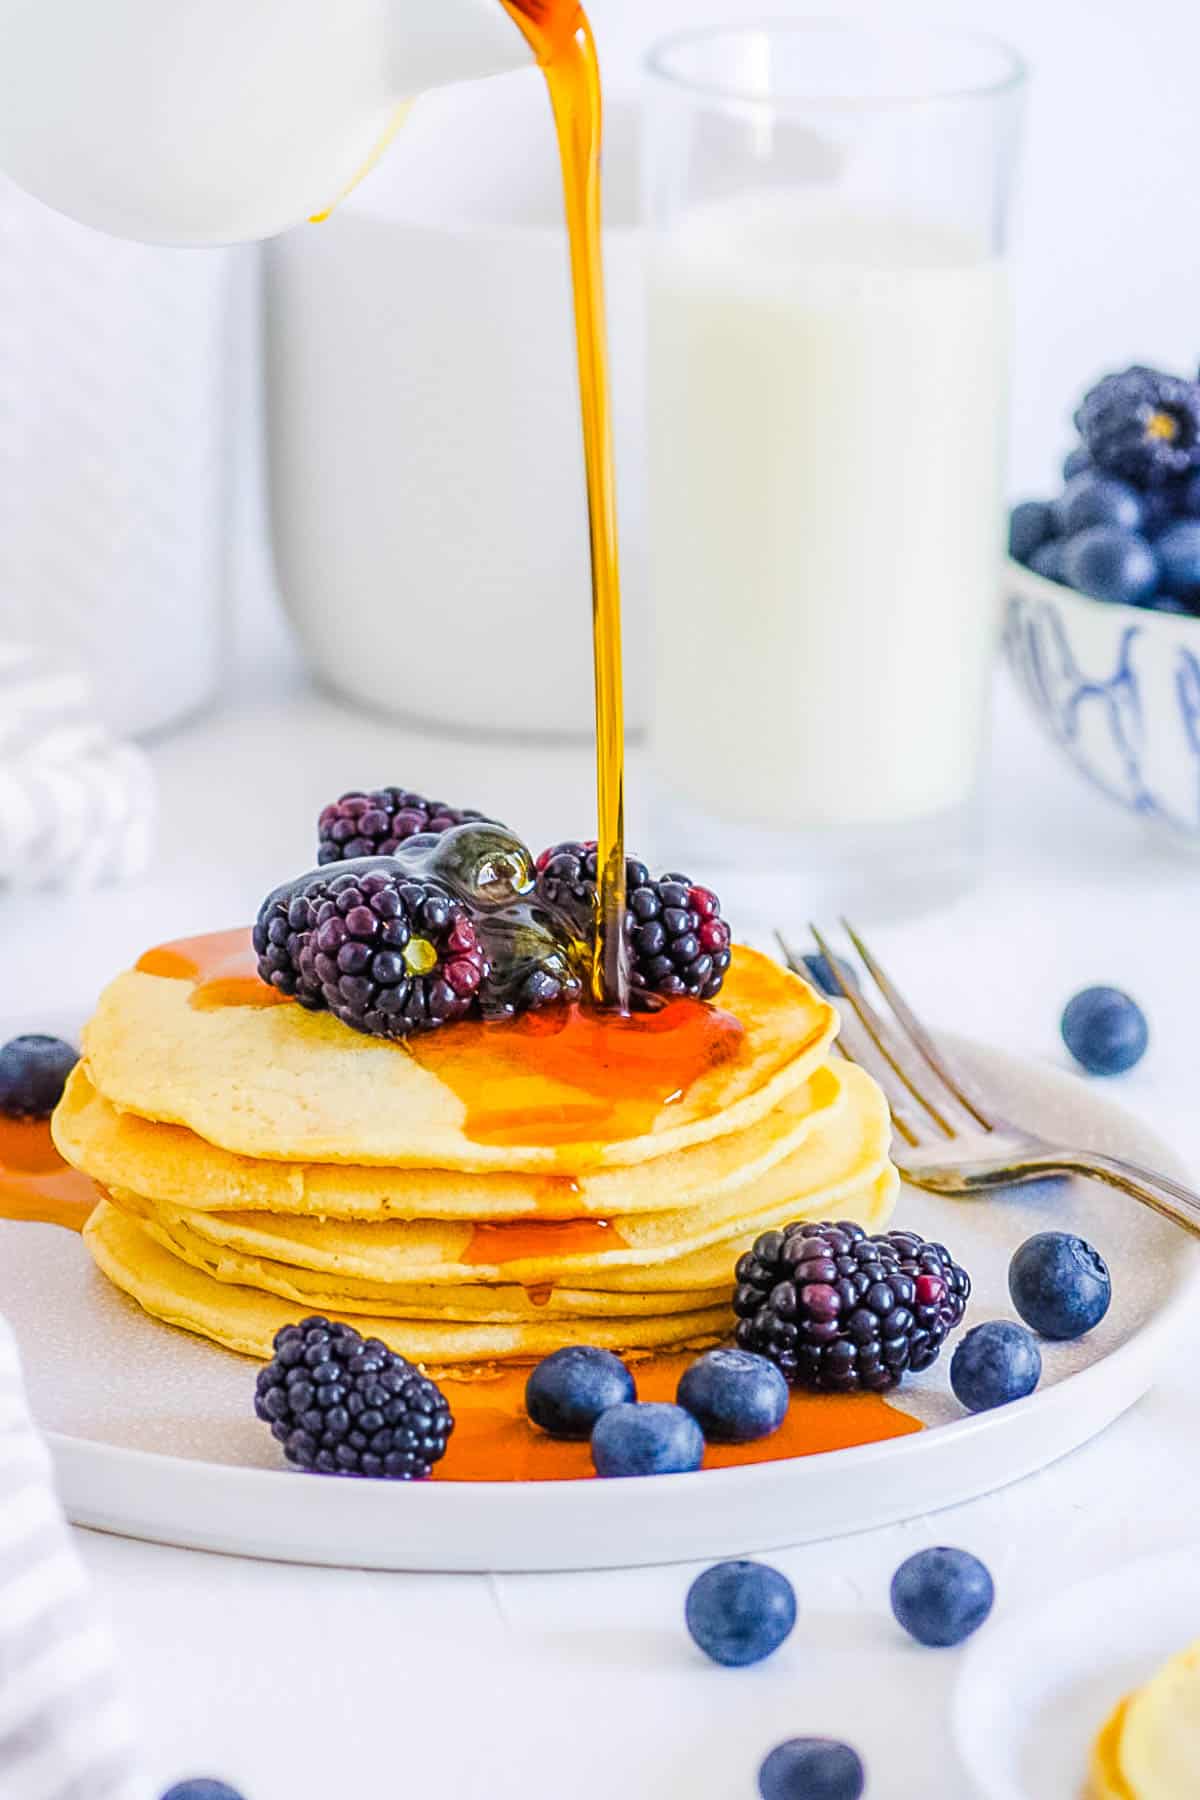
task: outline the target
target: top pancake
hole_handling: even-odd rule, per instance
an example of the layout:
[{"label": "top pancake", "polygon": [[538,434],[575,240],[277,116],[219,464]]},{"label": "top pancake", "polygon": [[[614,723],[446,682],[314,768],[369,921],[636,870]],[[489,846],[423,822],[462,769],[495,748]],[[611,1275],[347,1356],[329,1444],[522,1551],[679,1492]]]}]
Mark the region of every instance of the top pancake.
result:
[{"label": "top pancake", "polygon": [[[84,1035],[83,1052],[89,1082],[114,1108],[185,1128],[225,1151],[268,1160],[477,1171],[577,1172],[603,1166],[628,1167],[749,1128],[810,1077],[825,1058],[837,1026],[836,1012],[809,987],[768,957],[739,946],[720,998],[720,1007],[740,1023],[743,1034],[732,1057],[707,1066],[678,1095],[640,1096],[636,1106],[605,1104],[603,1059],[589,1072],[582,1060],[556,1067],[553,1032],[537,1043],[514,1026],[447,1026],[416,1047],[379,1042],[294,1005],[193,1007],[193,983],[136,970],[120,975],[106,990]],[[463,1098],[456,1059],[462,1046],[462,1067],[482,1063],[487,1076],[473,1105]],[[480,1099],[495,1119],[502,1104],[518,1142],[478,1129]]]}]

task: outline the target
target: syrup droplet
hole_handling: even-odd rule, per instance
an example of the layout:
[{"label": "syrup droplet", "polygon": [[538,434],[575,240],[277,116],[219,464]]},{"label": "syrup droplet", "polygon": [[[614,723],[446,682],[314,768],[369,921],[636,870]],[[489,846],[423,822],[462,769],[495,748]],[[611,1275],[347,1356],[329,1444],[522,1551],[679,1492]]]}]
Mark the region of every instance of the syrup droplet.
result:
[{"label": "syrup droplet", "polygon": [[466,1265],[498,1265],[547,1257],[558,1258],[623,1248],[626,1242],[607,1220],[588,1220],[526,1221],[475,1224],[470,1239],[459,1260]]}]

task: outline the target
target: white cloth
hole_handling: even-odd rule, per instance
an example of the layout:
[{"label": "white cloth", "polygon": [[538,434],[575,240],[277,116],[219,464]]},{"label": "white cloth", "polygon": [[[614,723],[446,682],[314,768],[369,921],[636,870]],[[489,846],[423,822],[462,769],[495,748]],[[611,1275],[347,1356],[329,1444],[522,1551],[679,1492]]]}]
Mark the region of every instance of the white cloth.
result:
[{"label": "white cloth", "polygon": [[0,644],[0,887],[64,886],[78,891],[104,881],[130,879],[143,871],[148,860],[154,809],[154,781],[142,751],[115,738],[91,711],[87,679],[24,647]]},{"label": "white cloth", "polygon": [[7,1325],[0,1318],[0,1793],[4,1800],[145,1800],[137,1779],[133,1729],[117,1682],[113,1644],[96,1614],[93,1595],[53,1493],[49,1458],[28,1413],[15,1342]]}]

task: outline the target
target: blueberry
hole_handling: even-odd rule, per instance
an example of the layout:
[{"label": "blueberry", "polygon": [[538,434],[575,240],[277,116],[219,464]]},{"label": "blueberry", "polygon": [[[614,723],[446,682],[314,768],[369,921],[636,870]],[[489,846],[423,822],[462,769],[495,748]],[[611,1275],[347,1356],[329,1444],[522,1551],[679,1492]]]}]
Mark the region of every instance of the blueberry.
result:
[{"label": "blueberry", "polygon": [[1120,990],[1105,986],[1095,986],[1077,993],[1065,1008],[1061,1022],[1061,1033],[1067,1048],[1079,1064],[1091,1074],[1105,1076],[1123,1073],[1134,1067],[1145,1053],[1149,1038],[1148,1024],[1142,1010],[1132,998]]},{"label": "blueberry", "polygon": [[1107,1313],[1111,1299],[1111,1277],[1102,1256],[1085,1240],[1070,1233],[1050,1231],[1037,1234],[1021,1245],[1009,1263],[1009,1290],[1014,1306],[1026,1324],[1047,1339],[1074,1340],[1094,1328]]},{"label": "blueberry", "polygon": [[779,1744],[767,1757],[759,1770],[758,1785],[762,1800],[859,1800],[865,1789],[865,1771],[860,1758],[850,1746],[830,1739],[798,1738]]},{"label": "blueberry", "polygon": [[1129,532],[1137,532],[1142,528],[1145,514],[1142,497],[1130,484],[1115,477],[1089,470],[1078,474],[1069,481],[1055,509],[1062,536],[1072,537],[1090,527],[1103,525],[1116,527]]},{"label": "blueberry", "polygon": [[836,998],[846,989],[857,988],[860,984],[852,966],[841,958],[835,958],[834,967],[841,982],[841,987],[824,954],[814,952],[802,956],[801,960],[813,985],[826,995]]},{"label": "blueberry", "polygon": [[1142,536],[1113,525],[1099,524],[1083,530],[1066,541],[1062,555],[1062,578],[1072,587],[1099,600],[1134,605],[1141,604],[1156,587],[1160,567],[1153,547]]},{"label": "blueberry", "polygon": [[222,1781],[210,1778],[190,1778],[174,1785],[162,1796],[162,1800],[243,1800],[242,1794]]},{"label": "blueberry", "polygon": [[1163,588],[1169,593],[1184,597],[1200,595],[1200,518],[1175,519],[1164,528],[1156,540],[1156,548],[1161,564],[1161,580]]},{"label": "blueberry", "polygon": [[570,1346],[554,1352],[537,1365],[528,1378],[525,1393],[526,1409],[531,1420],[554,1437],[587,1439],[600,1416],[610,1408],[636,1400],[635,1380],[621,1360],[609,1351],[588,1346]]},{"label": "blueberry", "polygon": [[1179,491],[1177,498],[1177,510],[1180,515],[1200,516],[1200,472],[1188,478]]},{"label": "blueberry", "polygon": [[989,1570],[978,1558],[958,1548],[938,1547],[921,1551],[908,1558],[896,1571],[891,1586],[891,1606],[897,1621],[916,1641],[928,1647],[951,1647],[959,1644],[975,1632],[993,1610],[994,1586]]},{"label": "blueberry", "polygon": [[689,1472],[700,1469],[704,1451],[704,1436],[695,1418],[681,1407],[664,1403],[635,1404],[625,1403],[610,1407],[598,1420],[591,1435],[592,1458],[597,1472],[602,1477],[645,1476]]},{"label": "blueberry", "polygon": [[1061,582],[1063,578],[1063,541],[1053,540],[1042,545],[1030,556],[1028,565],[1031,570],[1048,580]]},{"label": "blueberry", "polygon": [[739,1349],[720,1348],[707,1353],[689,1367],[680,1379],[676,1396],[678,1403],[695,1417],[708,1441],[742,1443],[766,1437],[778,1429],[788,1411],[789,1393],[787,1382],[776,1365],[765,1357]]},{"label": "blueberry", "polygon": [[777,1650],[794,1629],[797,1609],[793,1586],[783,1574],[772,1567],[751,1561],[726,1561],[708,1569],[694,1581],[687,1595],[685,1614],[688,1631],[698,1647],[715,1662],[732,1668],[758,1663]]},{"label": "blueberry", "polygon": [[1064,460],[1062,467],[1063,476],[1068,481],[1085,470],[1093,467],[1092,459],[1086,447],[1079,445],[1069,453]]},{"label": "blueberry", "polygon": [[78,1060],[78,1052],[62,1040],[49,1035],[30,1034],[13,1038],[0,1049],[0,1112],[11,1117],[45,1118],[51,1114],[61,1098],[67,1078]]},{"label": "blueberry", "polygon": [[1009,524],[1009,554],[1021,563],[1027,563],[1034,552],[1044,544],[1057,536],[1057,525],[1054,509],[1050,503],[1030,500],[1019,503],[1011,509]]},{"label": "blueberry", "polygon": [[1034,1337],[1022,1326],[1010,1321],[990,1321],[970,1330],[959,1343],[951,1359],[950,1382],[956,1397],[971,1413],[989,1410],[1029,1395],[1036,1388],[1041,1375],[1041,1355]]}]

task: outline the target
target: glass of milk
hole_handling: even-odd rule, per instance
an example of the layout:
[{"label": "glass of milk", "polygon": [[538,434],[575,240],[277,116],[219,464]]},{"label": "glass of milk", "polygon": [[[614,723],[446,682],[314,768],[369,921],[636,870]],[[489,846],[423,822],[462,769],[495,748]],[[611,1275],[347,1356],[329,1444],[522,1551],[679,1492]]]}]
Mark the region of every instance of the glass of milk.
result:
[{"label": "glass of milk", "polygon": [[691,32],[664,42],[650,57],[645,189],[650,224],[649,313],[650,570],[656,621],[655,719],[656,854],[672,865],[751,873],[761,905],[853,906],[867,915],[918,906],[962,884],[971,873],[1000,584],[1008,320],[1002,255],[1025,77],[1019,57],[999,43],[962,34],[809,21]]}]

